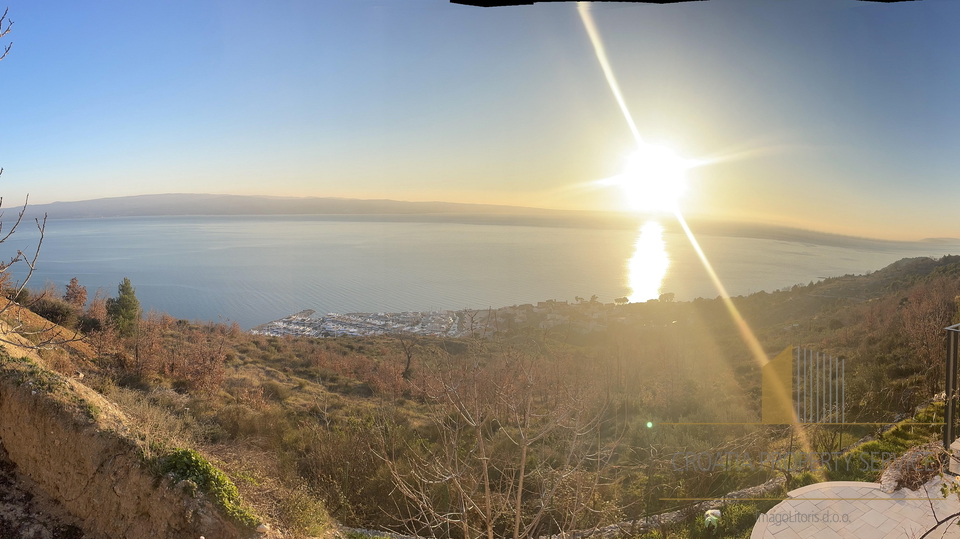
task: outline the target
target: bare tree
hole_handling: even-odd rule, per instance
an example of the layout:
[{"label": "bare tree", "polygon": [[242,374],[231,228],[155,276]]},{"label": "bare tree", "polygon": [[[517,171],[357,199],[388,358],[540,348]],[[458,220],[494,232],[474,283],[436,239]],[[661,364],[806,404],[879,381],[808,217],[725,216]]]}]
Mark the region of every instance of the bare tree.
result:
[{"label": "bare tree", "polygon": [[935,394],[943,378],[943,352],[946,336],[942,328],[949,326],[958,307],[955,299],[958,291],[956,280],[943,276],[938,276],[925,283],[915,287],[901,307],[900,312],[904,330],[909,339],[920,365],[925,369],[927,394]]},{"label": "bare tree", "polygon": [[[22,307],[18,301],[24,298],[24,291],[34,272],[44,237],[47,217],[45,213],[42,219],[34,219],[39,235],[35,248],[27,252],[19,248],[7,261],[0,261],[0,285],[3,289],[4,298],[0,298],[0,319],[10,326],[6,333],[16,333],[25,337],[34,343],[34,347],[43,348],[76,339],[76,335],[65,339],[58,331],[54,331],[55,323],[42,323],[38,326],[26,322]],[[13,235],[22,223],[27,209],[29,196],[27,196],[12,225],[4,232],[4,223],[0,220],[0,245],[6,243]],[[31,347],[20,340],[10,340],[0,335],[0,343]],[[15,280],[11,270],[25,266],[25,274],[21,280]],[[0,209],[4,200],[0,196]],[[4,170],[0,168],[0,176]]]},{"label": "bare tree", "polygon": [[[67,336],[54,323],[46,321],[27,320],[19,302],[23,297],[27,284],[34,273],[44,237],[47,216],[45,213],[42,219],[33,219],[40,234],[35,249],[22,250],[18,248],[8,260],[0,261],[0,318],[0,322],[7,326],[0,334],[0,342],[21,347],[39,349],[51,347],[79,339],[79,334],[75,332],[72,336]],[[0,245],[7,243],[24,220],[29,200],[28,194],[24,202],[11,226],[4,231],[4,223],[0,219]],[[8,17],[8,7],[0,18],[0,40],[8,35],[13,23]],[[25,273],[20,281],[14,278],[13,271],[25,266]],[[0,60],[5,59],[12,46],[11,42],[0,52]],[[11,333],[24,337],[24,339],[8,338]],[[0,218],[2,218],[2,197],[0,197]],[[0,177],[4,169],[0,166]]]},{"label": "bare tree", "polygon": [[402,332],[398,334],[398,337],[405,355],[405,359],[406,361],[405,366],[402,372],[402,378],[405,380],[409,380],[412,375],[413,347],[413,343],[409,342]]},{"label": "bare tree", "polygon": [[594,405],[598,400],[569,369],[576,369],[574,362],[514,348],[503,348],[492,356],[479,353],[452,356],[437,350],[434,361],[424,360],[418,386],[429,402],[430,428],[406,438],[385,418],[378,424],[378,454],[386,464],[398,490],[411,504],[400,508],[412,533],[466,539],[504,537],[522,538],[583,527],[583,516],[602,481],[611,453],[600,437],[602,406]]}]

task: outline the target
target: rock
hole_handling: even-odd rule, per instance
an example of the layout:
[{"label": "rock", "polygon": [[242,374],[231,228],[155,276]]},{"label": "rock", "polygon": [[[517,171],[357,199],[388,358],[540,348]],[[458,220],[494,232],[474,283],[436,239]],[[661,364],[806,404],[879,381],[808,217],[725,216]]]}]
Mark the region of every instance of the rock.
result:
[{"label": "rock", "polygon": [[895,472],[887,473],[885,472],[882,476],[880,482],[880,490],[887,494],[891,494],[896,490],[899,478],[899,473]]},{"label": "rock", "polygon": [[256,529],[257,533],[264,534],[269,533],[270,529],[269,525],[262,523]]}]

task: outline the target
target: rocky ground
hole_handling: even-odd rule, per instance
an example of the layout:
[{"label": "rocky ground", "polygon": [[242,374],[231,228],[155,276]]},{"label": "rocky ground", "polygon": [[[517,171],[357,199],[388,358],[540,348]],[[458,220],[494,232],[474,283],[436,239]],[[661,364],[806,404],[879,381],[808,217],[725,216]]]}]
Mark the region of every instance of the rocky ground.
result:
[{"label": "rocky ground", "polygon": [[86,537],[84,533],[77,525],[77,520],[66,512],[60,505],[43,494],[30,479],[18,473],[16,465],[8,460],[6,450],[0,444],[0,539],[80,539]]}]

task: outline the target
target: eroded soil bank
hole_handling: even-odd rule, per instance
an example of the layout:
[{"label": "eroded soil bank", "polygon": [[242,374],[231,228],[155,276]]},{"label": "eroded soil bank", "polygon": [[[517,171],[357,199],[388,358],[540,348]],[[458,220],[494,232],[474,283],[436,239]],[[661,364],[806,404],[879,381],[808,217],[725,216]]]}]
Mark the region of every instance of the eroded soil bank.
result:
[{"label": "eroded soil bank", "polygon": [[[52,522],[49,537],[68,537],[81,526],[87,537],[138,538],[146,537],[238,539],[247,535],[220,513],[206,497],[191,494],[191,485],[175,484],[171,478],[160,478],[140,456],[133,428],[117,408],[97,393],[77,381],[46,370],[28,359],[13,359],[0,352],[0,442],[17,471],[27,477],[77,519],[77,524]],[[13,474],[14,470],[8,466],[5,473]]]},{"label": "eroded soil bank", "polygon": [[79,520],[66,512],[62,505],[48,497],[33,481],[18,472],[14,463],[10,462],[4,448],[0,444],[0,539],[81,539],[86,537],[81,528]]}]

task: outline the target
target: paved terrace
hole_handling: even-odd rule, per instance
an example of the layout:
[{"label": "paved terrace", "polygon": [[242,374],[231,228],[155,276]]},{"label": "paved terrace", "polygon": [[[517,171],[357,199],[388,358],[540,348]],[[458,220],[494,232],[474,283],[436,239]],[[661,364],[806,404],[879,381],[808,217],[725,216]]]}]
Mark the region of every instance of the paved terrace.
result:
[{"label": "paved terrace", "polygon": [[[937,521],[960,511],[960,505],[955,494],[945,499],[940,494],[941,479],[937,476],[917,491],[902,489],[889,494],[882,492],[879,483],[851,482],[829,482],[813,484],[788,492],[788,498],[760,517],[751,535],[751,539],[789,539],[812,538],[823,539],[846,538],[881,539],[918,539],[928,530],[934,527]],[[960,539],[960,527],[951,519],[926,537]]]}]

